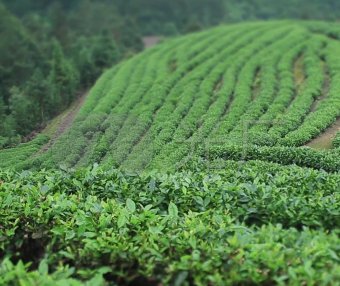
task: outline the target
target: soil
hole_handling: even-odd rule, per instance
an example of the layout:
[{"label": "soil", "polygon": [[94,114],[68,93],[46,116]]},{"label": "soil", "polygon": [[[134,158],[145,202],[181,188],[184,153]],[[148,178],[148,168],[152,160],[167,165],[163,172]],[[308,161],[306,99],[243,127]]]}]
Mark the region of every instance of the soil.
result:
[{"label": "soil", "polygon": [[147,37],[143,37],[143,41],[145,49],[146,48],[150,48],[154,46],[160,42],[161,41],[161,37],[159,36],[145,36]]},{"label": "soil", "polygon": [[316,149],[331,149],[332,147],[332,142],[338,132],[340,132],[340,118],[338,118],[334,124],[317,137],[305,145],[307,146]]}]

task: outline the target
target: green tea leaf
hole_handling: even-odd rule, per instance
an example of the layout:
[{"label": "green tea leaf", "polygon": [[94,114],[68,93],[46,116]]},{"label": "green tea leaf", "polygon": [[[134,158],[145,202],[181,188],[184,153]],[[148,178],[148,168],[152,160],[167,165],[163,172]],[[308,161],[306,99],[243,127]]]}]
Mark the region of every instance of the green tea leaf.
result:
[{"label": "green tea leaf", "polygon": [[168,209],[168,211],[169,215],[173,217],[177,217],[178,215],[178,209],[176,205],[174,203],[170,202]]},{"label": "green tea leaf", "polygon": [[48,273],[48,264],[46,260],[47,259],[44,259],[40,261],[38,268],[39,273],[42,275],[47,275]]},{"label": "green tea leaf", "polygon": [[134,202],[135,201],[132,201],[129,197],[126,201],[126,206],[128,210],[132,213],[135,212],[136,208],[136,206]]},{"label": "green tea leaf", "polygon": [[127,218],[125,214],[120,214],[118,218],[117,224],[119,229],[120,228],[121,228],[126,225],[127,221]]}]

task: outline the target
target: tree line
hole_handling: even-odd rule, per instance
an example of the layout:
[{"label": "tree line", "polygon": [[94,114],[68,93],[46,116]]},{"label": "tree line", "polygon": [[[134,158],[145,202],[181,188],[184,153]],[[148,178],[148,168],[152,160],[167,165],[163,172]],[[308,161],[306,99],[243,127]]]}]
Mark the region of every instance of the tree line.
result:
[{"label": "tree line", "polygon": [[98,2],[88,7],[86,3],[79,3],[77,10],[71,10],[58,3],[49,5],[43,10],[36,10],[37,3],[30,1],[25,2],[32,2],[32,10],[28,9],[25,14],[19,7],[0,5],[0,147],[12,145],[22,141],[34,130],[38,130],[44,127],[46,122],[67,108],[79,95],[83,91],[92,85],[104,69],[113,65],[123,58],[143,49],[143,45],[141,37],[132,24],[127,24],[112,15],[106,4]]}]

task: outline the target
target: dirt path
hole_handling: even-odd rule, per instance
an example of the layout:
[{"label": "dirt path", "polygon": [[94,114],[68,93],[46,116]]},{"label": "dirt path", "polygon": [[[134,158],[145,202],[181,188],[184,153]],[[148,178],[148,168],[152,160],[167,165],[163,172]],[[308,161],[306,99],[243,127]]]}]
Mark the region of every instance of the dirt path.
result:
[{"label": "dirt path", "polygon": [[46,145],[42,147],[41,152],[45,152],[51,148],[61,135],[69,129],[74,121],[75,118],[83,104],[88,94],[88,92],[84,92],[67,110],[53,120],[46,128],[43,132],[44,133],[50,136],[50,140]]},{"label": "dirt path", "polygon": [[150,48],[154,46],[160,42],[162,38],[159,36],[145,36],[147,37],[143,37],[143,41],[145,49]]},{"label": "dirt path", "polygon": [[306,79],[304,67],[304,55],[302,54],[295,60],[294,65],[293,71],[294,75],[294,79],[295,83],[296,94],[300,93],[304,83]]},{"label": "dirt path", "polygon": [[309,142],[309,143],[305,145],[315,149],[331,149],[332,147],[332,142],[338,132],[340,132],[340,118],[338,118],[335,123],[316,138]]}]

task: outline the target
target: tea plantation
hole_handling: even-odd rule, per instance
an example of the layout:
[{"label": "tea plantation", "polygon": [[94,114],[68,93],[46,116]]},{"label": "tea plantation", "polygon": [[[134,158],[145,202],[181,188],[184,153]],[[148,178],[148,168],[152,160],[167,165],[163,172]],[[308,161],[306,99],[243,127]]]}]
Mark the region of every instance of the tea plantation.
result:
[{"label": "tea plantation", "polygon": [[[131,58],[105,72],[93,88],[69,129],[53,140],[43,133],[30,142],[13,148],[0,150],[0,285],[272,285],[340,285],[340,132],[330,133],[340,121],[340,25],[321,22],[276,21],[222,26],[206,31],[170,39]],[[329,134],[330,149],[318,150],[305,146],[323,134]]]}]

